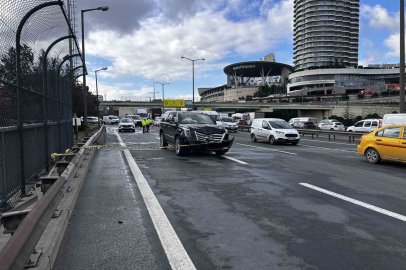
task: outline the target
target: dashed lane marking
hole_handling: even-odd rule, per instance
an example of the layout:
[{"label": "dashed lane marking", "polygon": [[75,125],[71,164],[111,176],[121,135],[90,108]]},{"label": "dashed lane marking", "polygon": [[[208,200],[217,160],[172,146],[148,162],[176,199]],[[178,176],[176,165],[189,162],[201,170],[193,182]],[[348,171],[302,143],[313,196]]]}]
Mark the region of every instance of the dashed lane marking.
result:
[{"label": "dashed lane marking", "polygon": [[353,153],[357,153],[356,151],[352,151],[346,150],[338,149],[323,147],[309,145],[305,145],[301,144],[299,145],[302,146],[314,148],[324,149],[338,151]]},{"label": "dashed lane marking", "polygon": [[236,162],[244,165],[248,165],[248,163],[234,158],[227,156],[222,156],[222,157]]},{"label": "dashed lane marking", "polygon": [[352,146],[358,146],[355,144],[345,143],[331,142],[318,140],[308,139],[304,139],[302,138],[299,140],[304,141],[302,140],[307,141],[320,142],[324,143],[335,144],[345,145]]},{"label": "dashed lane marking", "polygon": [[254,148],[262,149],[274,152],[285,153],[283,154],[298,155],[295,153],[289,152],[277,150],[272,149],[268,148],[261,147],[255,146],[244,144],[239,143],[235,143],[235,144]]},{"label": "dashed lane marking", "polygon": [[[129,150],[125,149],[124,151],[125,155],[143,198],[156,230],[167,257],[172,269],[177,270],[196,270],[194,265],[183,246],[172,226],[159,203],[145,178],[139,168]],[[121,137],[116,131],[115,133],[122,147],[126,146]]]},{"label": "dashed lane marking", "polygon": [[329,191],[325,189],[306,183],[298,183],[301,185],[306,187],[323,193],[340,199],[366,208],[377,212],[394,218],[398,219],[402,221],[406,221],[406,216],[401,215],[388,210],[371,205],[358,200],[353,199],[349,197],[341,195],[337,193]]}]

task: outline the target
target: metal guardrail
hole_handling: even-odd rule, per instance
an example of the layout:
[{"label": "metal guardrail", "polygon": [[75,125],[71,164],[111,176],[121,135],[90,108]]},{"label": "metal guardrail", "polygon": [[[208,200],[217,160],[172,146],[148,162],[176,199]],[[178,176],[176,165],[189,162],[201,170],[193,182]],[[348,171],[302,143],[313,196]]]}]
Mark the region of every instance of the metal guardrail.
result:
[{"label": "metal guardrail", "polygon": [[98,132],[93,135],[85,144],[70,163],[64,172],[45,194],[41,200],[35,205],[27,216],[22,222],[8,242],[0,252],[0,270],[23,269],[25,265],[36,246],[51,218],[53,213],[66,193],[76,173],[78,167],[84,158],[88,147],[98,138],[105,128],[104,124]]},{"label": "metal guardrail", "polygon": [[[317,138],[319,134],[324,134],[328,135],[330,141],[332,136],[335,140],[336,139],[336,135],[344,135],[349,137],[349,142],[351,142],[355,141],[355,138],[359,138],[362,136],[367,134],[368,133],[350,132],[331,131],[312,129],[296,129],[299,133],[303,135],[307,134],[312,135],[313,139],[315,135]],[[247,130],[247,132],[250,132],[251,126],[249,125],[240,125],[239,124],[238,129],[242,131]]]},{"label": "metal guardrail", "polygon": [[299,133],[303,135],[308,134],[312,135],[312,139],[316,134],[317,138],[319,134],[325,134],[329,136],[329,140],[331,140],[331,136],[333,136],[334,139],[336,139],[335,135],[344,135],[349,137],[349,142],[355,141],[356,136],[358,138],[359,138],[368,133],[345,132],[337,131],[315,130],[317,129],[297,129]]}]

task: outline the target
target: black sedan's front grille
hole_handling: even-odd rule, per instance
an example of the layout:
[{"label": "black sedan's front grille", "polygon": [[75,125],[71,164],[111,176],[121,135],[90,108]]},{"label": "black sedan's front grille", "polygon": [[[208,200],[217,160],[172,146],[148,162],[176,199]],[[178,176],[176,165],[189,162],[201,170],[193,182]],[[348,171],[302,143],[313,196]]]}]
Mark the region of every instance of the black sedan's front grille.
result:
[{"label": "black sedan's front grille", "polygon": [[287,134],[284,136],[289,137],[296,137],[299,135],[295,134]]},{"label": "black sedan's front grille", "polygon": [[224,133],[206,134],[201,133],[196,131],[195,133],[198,141],[203,142],[214,142],[219,143],[222,141],[224,134]]}]

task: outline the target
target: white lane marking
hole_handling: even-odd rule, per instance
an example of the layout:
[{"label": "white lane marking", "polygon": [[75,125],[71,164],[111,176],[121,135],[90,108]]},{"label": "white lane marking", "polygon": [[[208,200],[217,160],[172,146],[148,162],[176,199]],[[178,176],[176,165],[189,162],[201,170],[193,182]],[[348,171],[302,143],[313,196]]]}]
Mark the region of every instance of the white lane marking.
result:
[{"label": "white lane marking", "polygon": [[306,141],[320,142],[334,144],[346,145],[351,146],[356,146],[356,144],[344,143],[331,142],[318,140],[309,139],[305,139],[301,138],[301,141],[305,140]]},{"label": "white lane marking", "polygon": [[125,144],[130,144],[135,145],[133,144],[137,145],[136,144],[142,145],[151,144],[155,144],[158,142],[128,142]]},{"label": "white lane marking", "polygon": [[357,153],[356,151],[352,151],[339,149],[335,149],[331,148],[323,147],[308,145],[305,145],[301,144],[301,146],[316,148],[325,149],[339,151],[353,153]]},{"label": "white lane marking", "polygon": [[156,139],[160,139],[160,137],[156,137]]},{"label": "white lane marking", "polygon": [[222,157],[236,162],[244,165],[247,165],[248,163],[234,158],[227,156],[222,156]]},{"label": "white lane marking", "polygon": [[[127,160],[138,186],[157,232],[160,240],[172,269],[177,270],[194,270],[196,269],[193,263],[187,253],[168,219],[159,203],[145,178],[136,163],[133,157],[128,149],[125,149],[124,152]],[[116,131],[115,133],[121,145],[126,146],[119,134]]]},{"label": "white lane marking", "polygon": [[346,196],[341,195],[334,192],[329,191],[307,183],[298,183],[301,185],[309,188],[326,194],[352,203],[366,208],[392,217],[398,219],[402,221],[406,221],[406,216],[401,215],[372,205],[350,198]]},{"label": "white lane marking", "polygon": [[268,148],[253,146],[245,144],[237,143],[234,144],[250,147],[255,148],[262,149],[275,152],[283,153],[292,155],[296,155],[298,154],[284,151],[276,150]]}]

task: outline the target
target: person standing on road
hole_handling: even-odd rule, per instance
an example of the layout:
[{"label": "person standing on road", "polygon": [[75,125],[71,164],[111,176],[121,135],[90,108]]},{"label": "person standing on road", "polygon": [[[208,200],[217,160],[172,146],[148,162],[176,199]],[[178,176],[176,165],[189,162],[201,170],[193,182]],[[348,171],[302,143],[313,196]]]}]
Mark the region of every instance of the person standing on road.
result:
[{"label": "person standing on road", "polygon": [[126,119],[128,114],[124,115],[126,116],[123,116],[121,120],[122,120]]},{"label": "person standing on road", "polygon": [[151,122],[150,118],[148,117],[146,121],[146,127],[148,133],[149,131],[149,130]]},{"label": "person standing on road", "polygon": [[143,133],[147,132],[146,131],[146,120],[144,117],[142,120]]}]

